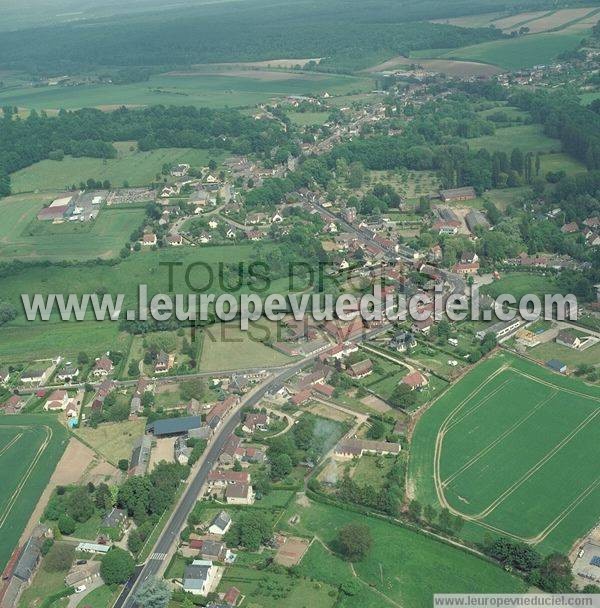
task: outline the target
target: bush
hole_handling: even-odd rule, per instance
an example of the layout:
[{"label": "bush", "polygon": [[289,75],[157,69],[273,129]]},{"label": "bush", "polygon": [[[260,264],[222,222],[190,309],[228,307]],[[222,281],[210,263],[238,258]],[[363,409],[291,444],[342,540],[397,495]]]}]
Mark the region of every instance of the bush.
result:
[{"label": "bush", "polygon": [[67,514],[62,514],[58,520],[58,527],[61,533],[68,535],[73,534],[76,528],[76,523],[74,519]]},{"label": "bush", "polygon": [[43,564],[43,569],[48,572],[65,572],[69,570],[75,558],[75,548],[73,545],[64,543],[55,543],[44,559]]},{"label": "bush", "polygon": [[126,551],[117,547],[113,547],[107,552],[102,561],[100,572],[102,578],[107,585],[118,584],[122,584],[126,582],[132,574],[135,567],[135,563],[133,557]]}]

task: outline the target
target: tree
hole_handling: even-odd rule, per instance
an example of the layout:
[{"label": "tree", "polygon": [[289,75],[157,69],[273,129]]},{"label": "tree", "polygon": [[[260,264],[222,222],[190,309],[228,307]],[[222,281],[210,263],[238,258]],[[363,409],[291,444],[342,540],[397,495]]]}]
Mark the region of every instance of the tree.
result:
[{"label": "tree", "polygon": [[570,561],[566,556],[559,553],[554,553],[549,555],[545,558],[540,566],[529,575],[528,580],[530,583],[550,593],[569,593],[572,589],[572,584],[573,578]]},{"label": "tree", "polygon": [[390,404],[395,408],[404,409],[408,409],[416,403],[416,394],[405,383],[401,383],[397,385],[389,399]]},{"label": "tree", "polygon": [[75,555],[75,546],[67,543],[55,543],[48,553],[43,562],[43,569],[48,572],[65,572],[69,570],[73,562]]},{"label": "tree", "polygon": [[274,457],[271,463],[270,475],[272,480],[279,480],[285,477],[291,473],[293,466],[292,461],[289,455],[284,453],[281,453]]},{"label": "tree", "polygon": [[118,584],[122,584],[126,582],[134,571],[135,565],[133,557],[126,551],[117,547],[112,547],[106,554],[102,561],[100,571],[102,578],[107,585]]},{"label": "tree", "polygon": [[409,504],[408,511],[409,517],[414,521],[419,521],[421,517],[422,511],[422,506],[420,502],[416,500],[412,500]]},{"label": "tree", "polygon": [[0,325],[4,324],[15,319],[17,315],[17,309],[11,304],[7,302],[0,301]]},{"label": "tree", "polygon": [[65,503],[67,512],[76,522],[85,522],[90,519],[94,513],[95,509],[94,503],[86,487],[77,487],[66,495]]},{"label": "tree", "polygon": [[113,505],[113,497],[109,487],[106,483],[102,483],[97,487],[94,498],[94,501],[98,509],[102,511],[108,511]]},{"label": "tree", "polygon": [[361,591],[362,587],[358,581],[354,579],[349,579],[340,584],[340,589],[345,595],[350,596],[355,596]]},{"label": "tree", "polygon": [[142,584],[135,596],[135,601],[141,606],[145,608],[166,608],[171,598],[172,591],[165,580],[154,577],[150,577]]},{"label": "tree", "polygon": [[76,528],[76,523],[74,519],[65,513],[59,517],[58,522],[58,527],[61,533],[67,535],[72,535]]},{"label": "tree", "polygon": [[87,353],[83,351],[80,351],[77,356],[77,361],[80,366],[81,366],[85,365],[89,363],[89,357]]},{"label": "tree", "polygon": [[198,379],[196,380],[192,380],[185,382],[180,385],[180,396],[183,401],[189,401],[193,399],[200,401],[204,398],[207,390],[207,384],[202,380]]},{"label": "tree", "polygon": [[378,440],[382,439],[384,437],[386,428],[382,421],[377,419],[372,419],[370,422],[371,425],[367,433],[367,436],[369,439]]},{"label": "tree", "polygon": [[253,512],[243,512],[235,523],[226,535],[224,539],[228,545],[244,547],[252,551],[258,550],[261,544],[265,542],[271,538],[273,529],[270,515],[257,510]]},{"label": "tree", "polygon": [[364,524],[349,524],[340,529],[338,536],[338,543],[342,554],[350,561],[360,561],[365,558],[371,548],[372,544],[371,532],[368,526]]},{"label": "tree", "polygon": [[126,459],[120,459],[118,462],[118,467],[121,471],[125,472],[128,470],[129,466],[129,461]]}]

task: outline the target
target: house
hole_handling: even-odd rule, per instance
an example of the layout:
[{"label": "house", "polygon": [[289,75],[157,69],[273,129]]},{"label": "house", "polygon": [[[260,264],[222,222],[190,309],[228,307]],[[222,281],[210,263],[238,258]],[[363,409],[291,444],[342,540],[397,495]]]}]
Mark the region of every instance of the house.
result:
[{"label": "house", "polygon": [[45,370],[32,368],[22,372],[20,380],[24,383],[32,384],[35,383],[41,384],[45,382],[50,374],[50,368]]},{"label": "house", "polygon": [[198,239],[201,244],[207,244],[211,242],[212,240],[212,235],[207,232],[203,232],[199,235]]},{"label": "house", "polygon": [[144,475],[148,468],[150,457],[152,441],[148,435],[143,435],[134,442],[128,470],[128,476],[139,475]]},{"label": "house", "polygon": [[174,234],[167,236],[167,243],[172,246],[179,246],[183,245],[183,237],[179,234]]},{"label": "house", "polygon": [[193,450],[193,448],[187,446],[187,440],[185,436],[181,435],[176,438],[174,445],[174,457],[176,461],[180,464],[184,465],[188,464],[189,458]]},{"label": "house", "polygon": [[461,188],[449,189],[440,191],[440,198],[445,202],[454,202],[461,201],[472,200],[476,198],[476,193],[473,187],[463,187]]},{"label": "house", "polygon": [[225,492],[225,499],[227,504],[238,505],[252,505],[255,501],[255,496],[252,487],[246,484],[235,484],[233,485],[227,485]]},{"label": "house", "polygon": [[428,382],[427,378],[418,371],[414,371],[403,378],[402,383],[408,386],[412,390],[421,389],[426,386]]},{"label": "house", "polygon": [[463,264],[473,264],[479,262],[479,257],[476,252],[463,251],[461,255],[460,263]]},{"label": "house", "polygon": [[135,396],[131,398],[130,409],[130,416],[136,417],[143,413],[144,409],[141,398],[139,396]]},{"label": "house", "polygon": [[185,435],[189,431],[201,427],[202,423],[200,416],[189,416],[185,417],[171,418],[157,420],[147,425],[147,430],[153,433],[155,437],[164,437],[181,435]]},{"label": "house", "polygon": [[44,405],[44,411],[65,411],[70,400],[68,393],[64,390],[55,390],[50,396]]},{"label": "house", "polygon": [[102,520],[101,525],[108,528],[121,528],[124,526],[127,519],[127,511],[113,507],[110,512],[105,515]]},{"label": "house", "polygon": [[403,331],[402,332],[396,333],[391,339],[389,343],[390,348],[392,348],[400,352],[406,352],[408,349],[417,347],[417,341],[415,337],[412,333]]},{"label": "house", "polygon": [[153,246],[157,244],[157,238],[156,234],[152,233],[147,233],[143,235],[141,242],[142,246]]},{"label": "house", "polygon": [[154,373],[165,373],[169,371],[173,365],[174,361],[174,356],[170,355],[164,351],[160,351],[157,355],[154,366]]},{"label": "house", "polygon": [[73,364],[67,363],[56,375],[57,379],[63,382],[72,381],[78,377],[80,372],[79,368]]},{"label": "house", "polygon": [[311,400],[311,391],[308,389],[303,389],[290,397],[290,403],[295,406],[299,406],[304,404]]},{"label": "house", "polygon": [[253,241],[258,241],[262,240],[264,236],[262,232],[258,230],[249,230],[246,234],[248,240]]},{"label": "house", "polygon": [[333,397],[335,390],[335,388],[329,384],[324,384],[318,383],[312,386],[312,390],[316,393],[318,393],[323,396],[329,398]]},{"label": "house", "polygon": [[21,411],[25,404],[25,400],[21,396],[17,395],[11,395],[0,407],[4,410],[6,414],[15,414]]},{"label": "house", "polygon": [[189,171],[191,165],[182,163],[176,165],[172,168],[170,172],[173,177],[182,177],[186,176]]},{"label": "house", "polygon": [[551,370],[562,374],[566,374],[568,368],[566,364],[559,360],[555,359],[552,359],[546,362],[546,366],[551,369]]},{"label": "house", "polygon": [[361,458],[364,454],[387,455],[398,455],[401,450],[400,444],[394,443],[348,438],[344,438],[338,443],[334,449],[334,455],[339,459],[350,459],[356,457]]},{"label": "house", "polygon": [[194,595],[207,596],[213,585],[217,572],[211,561],[201,560],[194,560],[191,565],[186,566],[183,578],[183,590]]},{"label": "house", "polygon": [[365,377],[369,375],[373,372],[373,365],[371,359],[365,359],[365,360],[352,364],[347,368],[347,374],[356,379],[360,379]]},{"label": "house", "polygon": [[250,485],[250,474],[245,471],[238,471],[218,469],[210,472],[208,476],[208,484],[209,488],[224,488],[230,485]]},{"label": "house", "polygon": [[231,434],[226,441],[224,447],[223,447],[219,456],[219,463],[226,465],[232,465],[237,460],[241,459],[241,454],[237,454],[240,448],[241,442],[241,438],[234,434]]},{"label": "house", "polygon": [[560,344],[560,345],[575,349],[579,349],[582,343],[580,338],[571,332],[567,330],[561,330],[558,334],[556,338],[556,343]]},{"label": "house", "polygon": [[265,223],[267,219],[266,213],[257,212],[253,212],[248,214],[246,218],[246,224],[250,224],[254,225],[258,224]]},{"label": "house", "polygon": [[430,332],[431,328],[434,324],[434,320],[431,315],[426,318],[421,320],[417,320],[413,321],[412,328],[411,326],[412,331],[424,334],[428,334]]},{"label": "house", "polygon": [[452,272],[461,275],[468,276],[474,275],[478,272],[480,267],[478,262],[464,263],[460,262],[453,265]]},{"label": "house", "polygon": [[202,540],[202,544],[200,550],[201,557],[205,560],[216,561],[223,561],[225,557],[227,550],[226,544],[220,541],[210,540]]},{"label": "house", "polygon": [[232,524],[231,518],[226,511],[221,511],[213,520],[208,529],[208,533],[216,535],[224,535],[228,531]]},{"label": "house", "polygon": [[114,367],[112,362],[107,356],[96,359],[94,367],[92,370],[92,375],[96,377],[105,377],[109,375],[113,371]]},{"label": "house", "polygon": [[579,227],[577,223],[578,222],[571,222],[563,225],[560,230],[564,234],[571,234],[576,233],[579,231]]},{"label": "house", "polygon": [[236,230],[231,227],[227,230],[226,234],[226,238],[230,239],[234,239],[237,237],[237,233]]},{"label": "house", "polygon": [[255,463],[259,463],[261,464],[265,462],[267,458],[265,452],[257,448],[252,447],[248,447],[243,450],[243,454],[242,459],[247,462]]},{"label": "house", "polygon": [[271,223],[281,223],[283,220],[284,219],[282,215],[277,211],[270,219]]},{"label": "house", "polygon": [[270,421],[269,415],[266,413],[250,413],[246,415],[242,428],[245,433],[253,433],[258,430],[263,431],[267,431]]}]

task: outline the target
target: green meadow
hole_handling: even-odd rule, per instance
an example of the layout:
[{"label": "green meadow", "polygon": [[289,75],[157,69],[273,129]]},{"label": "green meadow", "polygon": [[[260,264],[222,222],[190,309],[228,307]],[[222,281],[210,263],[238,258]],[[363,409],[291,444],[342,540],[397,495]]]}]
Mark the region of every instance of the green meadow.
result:
[{"label": "green meadow", "polygon": [[32,109],[75,109],[83,107],[98,107],[102,109],[109,109],[123,105],[135,106],[160,104],[167,105],[189,105],[207,107],[246,107],[291,95],[320,95],[328,92],[331,96],[371,91],[374,82],[369,78],[337,75],[259,70],[240,70],[218,73],[208,71],[154,75],[146,82],[122,85],[102,84],[71,87],[34,87],[26,86],[0,91],[0,105],[12,105]]},{"label": "green meadow", "polygon": [[514,148],[519,148],[524,152],[544,152],[544,153],[560,151],[561,147],[560,141],[550,138],[544,134],[542,125],[536,124],[528,124],[501,128],[497,128],[493,135],[487,135],[467,140],[470,147],[476,150],[484,148],[490,152],[500,151],[510,154]]},{"label": "green meadow", "polygon": [[119,155],[113,159],[103,159],[83,157],[77,158],[66,156],[62,161],[44,160],[12,174],[11,179],[11,189],[14,194],[39,191],[54,191],[64,189],[91,178],[97,181],[109,181],[111,185],[121,187],[126,181],[131,187],[145,186],[153,182],[160,173],[164,164],[187,163],[194,167],[206,166],[211,158],[220,162],[224,156],[222,152],[211,154],[207,150],[183,148],[166,148],[142,152],[137,150],[136,142],[119,142],[115,144]]}]

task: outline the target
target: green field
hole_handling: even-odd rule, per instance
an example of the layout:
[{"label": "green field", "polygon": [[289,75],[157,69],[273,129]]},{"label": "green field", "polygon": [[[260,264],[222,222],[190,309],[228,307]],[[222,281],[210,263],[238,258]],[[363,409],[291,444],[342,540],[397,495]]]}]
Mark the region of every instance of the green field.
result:
[{"label": "green field", "polygon": [[422,503],[446,506],[466,520],[465,537],[481,540],[485,534],[510,537],[535,544],[541,552],[568,552],[572,544],[596,523],[599,515],[600,483],[596,464],[600,455],[600,426],[596,423],[600,412],[600,392],[596,389],[557,375],[542,367],[507,354],[500,354],[485,361],[466,376],[427,411],[418,423],[413,440],[409,473],[417,497]]},{"label": "green field", "polygon": [[120,85],[103,84],[72,87],[33,87],[25,86],[0,92],[0,105],[11,105],[39,110],[46,109],[75,109],[83,107],[97,107],[109,109],[124,105],[138,106],[143,105],[188,105],[206,107],[241,107],[252,106],[289,95],[320,95],[327,92],[331,95],[338,95],[370,91],[373,87],[373,80],[351,76],[259,70],[240,70],[219,73],[209,72],[166,74],[152,76],[148,82]]},{"label": "green field", "polygon": [[107,180],[114,186],[121,187],[125,181],[132,187],[148,185],[156,180],[156,175],[160,173],[164,164],[188,163],[193,167],[205,167],[210,159],[220,161],[223,157],[223,153],[211,154],[206,150],[185,148],[164,148],[148,151],[138,152],[134,142],[119,142],[114,145],[118,151],[118,157],[111,159],[89,158],[85,157],[77,158],[66,156],[62,161],[44,160],[17,172],[11,175],[11,189],[13,193],[40,191],[54,191],[68,188],[90,178],[99,181]]},{"label": "green field", "polygon": [[528,351],[528,355],[544,362],[554,358],[562,361],[572,369],[580,365],[589,365],[596,366],[600,365],[600,342],[583,350],[574,349],[564,346],[553,341],[550,341],[534,347]]},{"label": "green field", "polygon": [[491,564],[466,553],[399,526],[374,518],[318,503],[311,502],[308,507],[293,502],[279,521],[287,522],[297,513],[301,521],[295,526],[284,524],[285,528],[294,533],[311,537],[315,536],[328,546],[327,550],[315,542],[301,563],[301,572],[307,576],[334,585],[353,577],[348,564],[332,553],[329,548],[333,545],[339,529],[349,523],[367,524],[371,531],[373,547],[367,559],[354,565],[357,580],[363,585],[363,593],[344,599],[341,605],[347,608],[394,606],[400,605],[412,608],[430,608],[433,593],[472,593],[517,592],[523,589],[521,581]]},{"label": "green field", "polygon": [[588,169],[579,161],[564,153],[558,153],[556,154],[545,154],[540,157],[541,165],[541,176],[544,177],[549,172],[565,171],[567,175],[584,172]]},{"label": "green field", "polygon": [[527,294],[535,294],[542,297],[546,294],[556,293],[557,288],[555,282],[552,277],[544,276],[540,274],[521,272],[507,272],[501,274],[501,279],[494,282],[481,288],[481,293],[497,298],[502,294],[511,294],[518,300]]},{"label": "green field", "polygon": [[546,64],[550,62],[563,52],[576,49],[586,32],[573,33],[566,31],[564,32],[543,33],[510,39],[498,40],[465,47],[457,50],[452,50],[439,56],[442,58],[475,61],[493,64],[508,69],[517,69],[531,67],[535,65]]},{"label": "green field", "polygon": [[488,135],[468,140],[468,144],[472,149],[477,150],[484,148],[490,152],[500,151],[510,154],[514,148],[519,148],[524,152],[545,152],[560,151],[561,147],[561,143],[557,140],[549,138],[544,134],[542,125],[536,124],[521,125],[496,129],[495,135]]},{"label": "green field", "polygon": [[51,261],[76,260],[81,261],[99,258],[109,259],[117,257],[120,250],[128,240],[131,233],[141,225],[145,217],[145,210],[141,208],[103,208],[96,219],[85,223],[71,222],[55,225],[50,222],[41,222],[37,220],[37,214],[44,204],[52,200],[55,195],[17,195],[0,200],[0,212],[6,220],[0,228],[0,261],[9,261],[15,259],[27,261],[47,260]]},{"label": "green field", "polygon": [[310,125],[321,125],[327,121],[329,116],[329,112],[289,112],[288,115],[292,123],[300,127]]},{"label": "green field", "polygon": [[34,508],[67,444],[68,438],[66,430],[51,417],[26,415],[14,416],[0,416],[0,485],[2,489],[0,500],[0,570],[4,568],[24,529]]},{"label": "green field", "polygon": [[203,371],[231,370],[249,368],[281,366],[291,362],[291,358],[262,343],[276,335],[276,325],[264,319],[251,325],[248,331],[242,331],[236,322],[218,324],[206,329],[203,333],[202,351],[199,368]]}]

